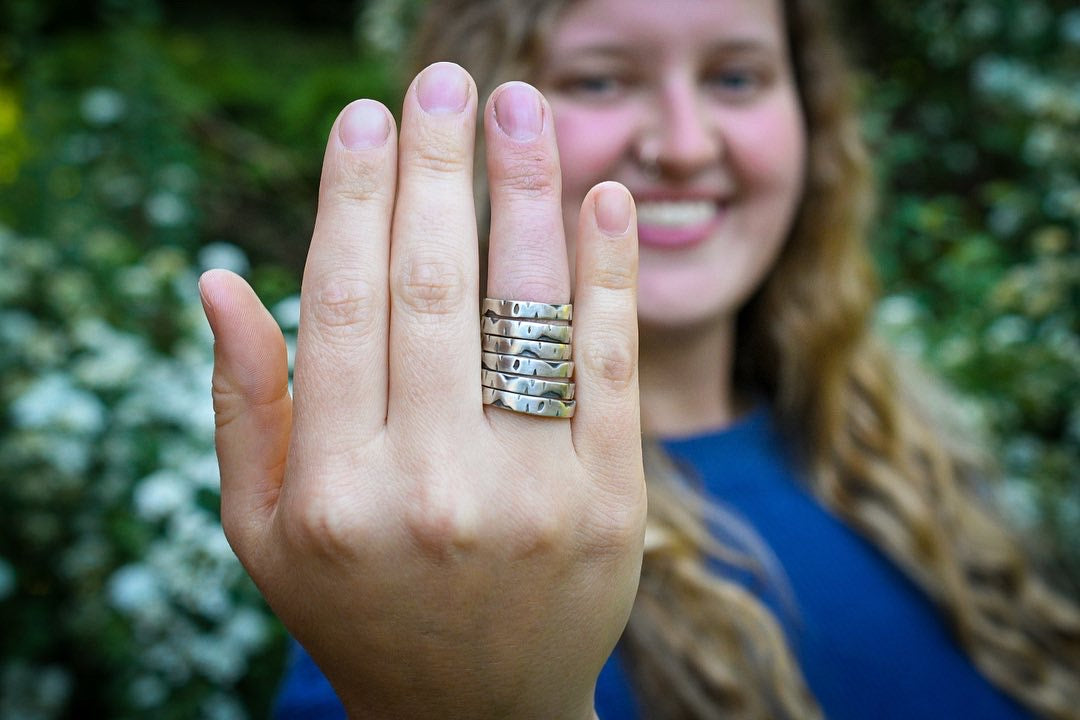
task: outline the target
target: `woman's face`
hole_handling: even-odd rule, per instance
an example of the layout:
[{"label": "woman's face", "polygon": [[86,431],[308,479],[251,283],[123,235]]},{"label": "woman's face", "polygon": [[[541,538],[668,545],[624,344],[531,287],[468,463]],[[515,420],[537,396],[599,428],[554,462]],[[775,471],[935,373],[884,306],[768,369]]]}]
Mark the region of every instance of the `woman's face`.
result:
[{"label": "woman's face", "polygon": [[597,182],[612,179],[627,185],[637,201],[640,242],[639,317],[644,327],[687,328],[734,314],[762,282],[783,244],[802,193],[806,140],[787,45],[781,5],[778,0],[585,0],[571,3],[555,25],[539,83],[553,107],[563,173],[564,217],[571,244],[585,193]]}]

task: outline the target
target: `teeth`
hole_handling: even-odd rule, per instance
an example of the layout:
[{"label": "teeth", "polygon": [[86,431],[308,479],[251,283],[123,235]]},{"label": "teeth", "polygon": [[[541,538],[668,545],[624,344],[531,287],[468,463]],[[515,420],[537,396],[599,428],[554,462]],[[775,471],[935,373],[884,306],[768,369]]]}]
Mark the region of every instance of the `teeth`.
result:
[{"label": "teeth", "polygon": [[715,203],[703,199],[702,201],[680,201],[644,202],[639,204],[637,209],[639,222],[644,224],[670,226],[674,227],[701,224],[710,221],[716,212]]}]

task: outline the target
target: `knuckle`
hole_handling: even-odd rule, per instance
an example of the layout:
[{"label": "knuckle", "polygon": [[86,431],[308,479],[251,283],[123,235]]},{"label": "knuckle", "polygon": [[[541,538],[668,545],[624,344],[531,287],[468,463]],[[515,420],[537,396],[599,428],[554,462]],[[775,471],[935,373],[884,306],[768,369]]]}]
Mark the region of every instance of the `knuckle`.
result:
[{"label": "knuckle", "polygon": [[394,277],[394,295],[398,298],[410,309],[418,313],[433,315],[446,315],[458,309],[463,301],[466,287],[464,270],[460,265],[447,258],[429,257],[407,257]]},{"label": "knuckle", "polygon": [[305,554],[324,559],[338,559],[355,557],[364,545],[359,534],[358,514],[345,503],[320,495],[308,496],[293,505],[284,520],[284,529],[291,544]]},{"label": "knuckle", "polygon": [[600,288],[621,292],[626,291],[633,291],[636,287],[636,273],[634,265],[627,261],[626,257],[621,255],[613,255],[592,269],[590,276],[591,284]]},{"label": "knuckle", "polygon": [[457,174],[470,170],[472,161],[470,154],[465,152],[464,144],[453,139],[430,132],[422,134],[416,143],[411,146],[408,154],[409,164],[418,170],[440,176],[450,174]]},{"label": "knuckle", "polygon": [[600,335],[595,335],[581,342],[578,348],[578,361],[585,369],[589,375],[609,384],[615,389],[623,389],[629,386],[635,381],[637,370],[637,349],[635,340],[624,334],[610,331]]},{"label": "knuckle", "polygon": [[437,561],[446,561],[475,548],[479,540],[479,527],[474,514],[462,499],[444,491],[444,486],[438,481],[418,483],[421,488],[406,506],[403,521],[408,536],[423,555]]},{"label": "knuckle", "polygon": [[382,303],[373,285],[365,279],[353,277],[331,277],[318,283],[319,288],[312,300],[312,316],[319,329],[332,336],[345,333],[351,336],[368,334],[382,314]]},{"label": "knuckle", "polygon": [[346,203],[384,201],[388,199],[391,189],[384,176],[384,169],[377,159],[357,159],[337,167],[333,177],[331,192],[333,200]]},{"label": "knuckle", "polygon": [[506,158],[496,166],[494,181],[500,189],[511,194],[531,198],[556,196],[561,192],[558,174],[550,157],[543,153],[535,151],[525,151]]},{"label": "knuckle", "polygon": [[220,431],[246,416],[253,415],[258,419],[265,416],[265,412],[273,412],[276,405],[289,399],[288,379],[285,375],[264,383],[259,378],[248,376],[239,387],[219,370],[213,373],[211,388],[216,430]]},{"label": "knuckle", "polygon": [[557,554],[567,543],[567,524],[563,515],[556,511],[542,512],[543,503],[533,506],[528,518],[521,521],[513,529],[514,555],[521,559],[546,555]]},{"label": "knuckle", "polygon": [[218,372],[214,372],[212,379],[212,397],[216,428],[220,431],[233,423],[241,417],[244,411],[243,394]]}]

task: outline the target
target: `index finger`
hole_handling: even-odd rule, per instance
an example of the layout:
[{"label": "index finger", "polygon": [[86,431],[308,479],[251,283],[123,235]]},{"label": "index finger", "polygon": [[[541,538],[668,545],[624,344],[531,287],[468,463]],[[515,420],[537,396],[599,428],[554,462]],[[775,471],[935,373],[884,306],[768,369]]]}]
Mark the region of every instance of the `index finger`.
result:
[{"label": "index finger", "polygon": [[294,378],[295,425],[304,439],[302,450],[320,457],[343,450],[333,445],[333,438],[351,438],[345,447],[351,448],[383,427],[386,409],[387,270],[391,213],[396,173],[396,143],[392,117],[386,108],[373,100],[358,100],[343,110],[330,134],[323,167],[316,223],[304,273]]}]

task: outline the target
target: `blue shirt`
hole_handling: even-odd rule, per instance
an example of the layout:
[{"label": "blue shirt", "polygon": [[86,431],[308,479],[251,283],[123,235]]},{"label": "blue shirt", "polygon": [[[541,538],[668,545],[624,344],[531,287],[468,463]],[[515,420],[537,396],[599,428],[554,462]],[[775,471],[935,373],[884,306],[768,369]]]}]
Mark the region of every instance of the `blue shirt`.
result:
[{"label": "blue shirt", "polygon": [[[1016,703],[992,686],[975,668],[950,635],[942,616],[910,580],[874,547],[825,510],[804,488],[766,409],[759,409],[727,429],[663,443],[669,453],[697,473],[703,490],[742,517],[766,541],[786,577],[795,603],[794,614],[774,597],[762,597],[778,613],[810,688],[828,717],[834,720],[921,720],[971,718],[1002,720],[1031,717]],[[328,682],[300,646],[294,646],[289,668],[278,699],[276,717],[285,720],[332,720],[346,717]],[[600,720],[636,720],[641,716],[621,657],[617,651],[604,667],[597,684],[596,705]]]}]

